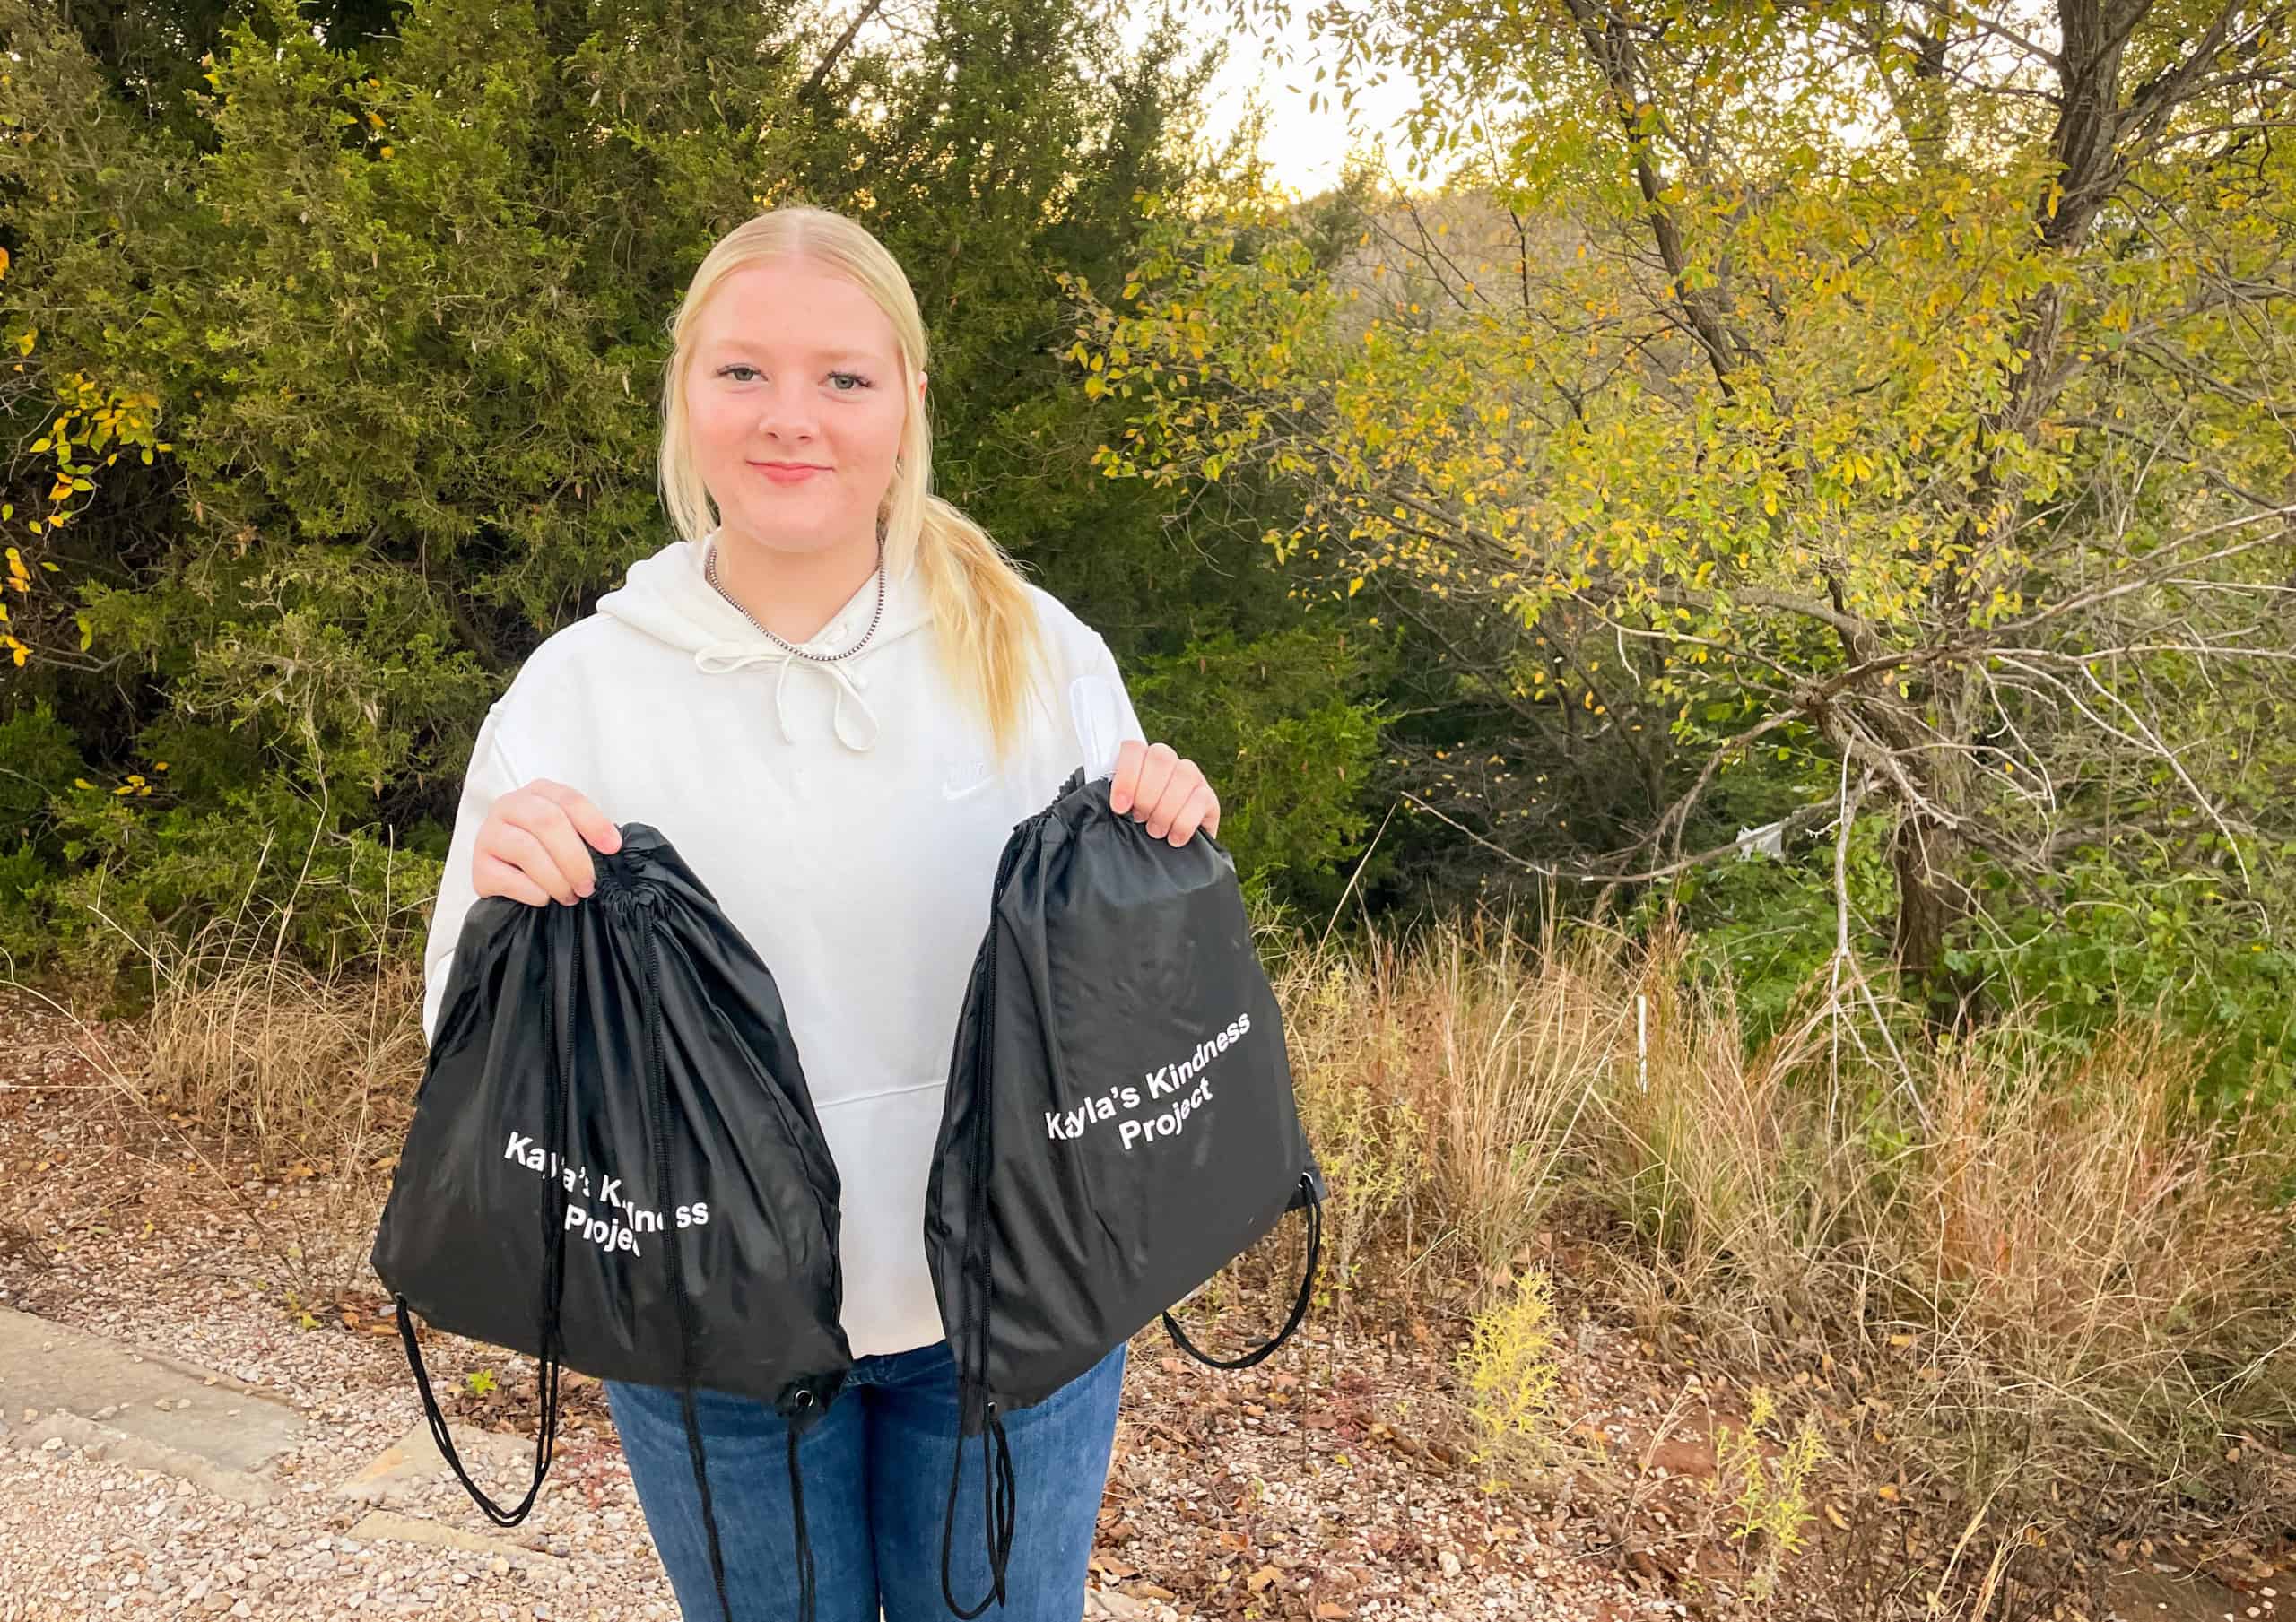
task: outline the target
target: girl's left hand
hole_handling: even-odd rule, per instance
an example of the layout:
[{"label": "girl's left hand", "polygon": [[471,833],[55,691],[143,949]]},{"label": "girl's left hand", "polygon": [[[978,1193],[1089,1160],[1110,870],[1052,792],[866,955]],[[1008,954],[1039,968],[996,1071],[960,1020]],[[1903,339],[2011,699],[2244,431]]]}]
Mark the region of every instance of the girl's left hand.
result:
[{"label": "girl's left hand", "polygon": [[1110,809],[1143,823],[1152,836],[1168,840],[1175,848],[1186,846],[1200,827],[1209,837],[1217,837],[1221,803],[1198,767],[1162,742],[1148,745],[1127,739],[1120,746],[1110,790]]}]

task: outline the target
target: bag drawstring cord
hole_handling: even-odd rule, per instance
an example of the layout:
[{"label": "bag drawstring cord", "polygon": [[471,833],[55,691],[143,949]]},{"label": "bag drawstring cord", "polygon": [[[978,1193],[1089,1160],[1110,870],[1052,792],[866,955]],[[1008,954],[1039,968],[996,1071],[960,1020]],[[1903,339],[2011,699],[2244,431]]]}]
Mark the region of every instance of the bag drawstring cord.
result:
[{"label": "bag drawstring cord", "polygon": [[1306,1229],[1305,1257],[1302,1280],[1285,1324],[1269,1340],[1253,1350],[1231,1360],[1208,1357],[1190,1341],[1170,1310],[1162,1313],[1162,1321],[1170,1337],[1184,1352],[1206,1366],[1225,1370],[1242,1370],[1257,1365],[1283,1345],[1299,1328],[1310,1304],[1314,1281],[1318,1263],[1321,1235],[1321,1201],[1316,1198],[1312,1176],[1303,1172],[1300,1184],[1304,1193]]},{"label": "bag drawstring cord", "polygon": [[[427,1373],[405,1297],[395,1296],[396,1322],[417,1387],[432,1441],[470,1496],[495,1524],[507,1528],[521,1524],[534,1507],[553,1457],[561,1406],[561,1313],[565,1268],[565,1215],[570,1197],[565,1179],[573,1074],[571,986],[559,983],[552,956],[549,1014],[557,1070],[545,1112],[544,1138],[557,1157],[557,1170],[541,1207],[545,1262],[541,1305],[541,1332],[537,1351],[538,1428],[533,1474],[525,1496],[514,1507],[504,1509],[474,1481],[461,1459]],[[572,978],[579,975],[581,932],[571,930]]]},{"label": "bag drawstring cord", "polygon": [[[811,1622],[814,1615],[817,1591],[815,1566],[808,1532],[799,1457],[800,1427],[796,1416],[785,1410],[783,1414],[787,1438],[787,1456],[792,1501],[795,1545],[796,1550],[802,1618]],[[813,1393],[809,1390],[799,1391],[795,1401],[799,1410],[810,1410],[813,1406]]]},{"label": "bag drawstring cord", "polygon": [[[700,1422],[692,1376],[697,1331],[696,1314],[681,1254],[672,1245],[670,1271],[678,1320],[681,1350],[679,1394],[716,1593],[725,1622],[734,1622],[722,1545],[709,1476],[706,1444]],[[654,1128],[656,1185],[666,1201],[671,1185],[668,1146],[670,1110],[662,1048],[658,955],[654,891],[640,887],[633,892],[639,911],[648,990],[644,1010],[648,1056],[647,1074],[648,1115]],[[802,1622],[813,1622],[816,1605],[815,1571],[807,1530],[798,1454],[799,1429],[793,1417],[785,1413]],[[813,1402],[812,1392],[799,1392],[798,1407],[810,1409]]]},{"label": "bag drawstring cord", "polygon": [[[995,1007],[1000,923],[996,911],[1017,860],[1017,846],[1008,843],[993,885],[980,1029],[984,1032],[969,1214],[965,1236],[964,1270],[977,1303],[971,1326],[974,1353],[970,1369],[959,1367],[962,1402],[959,1446],[955,1452],[944,1514],[941,1574],[944,1600],[960,1622],[973,1622],[993,1604],[1002,1604],[1006,1597],[1006,1574],[1016,1531],[1017,1491],[1009,1444],[995,1397],[987,1393],[990,1315],[994,1306],[993,1266],[988,1238],[988,1175],[993,1158]],[[982,1434],[984,1534],[991,1575],[990,1590],[976,1605],[967,1608],[955,1599],[952,1569],[955,1514],[963,1461],[962,1436],[978,1403]]]}]

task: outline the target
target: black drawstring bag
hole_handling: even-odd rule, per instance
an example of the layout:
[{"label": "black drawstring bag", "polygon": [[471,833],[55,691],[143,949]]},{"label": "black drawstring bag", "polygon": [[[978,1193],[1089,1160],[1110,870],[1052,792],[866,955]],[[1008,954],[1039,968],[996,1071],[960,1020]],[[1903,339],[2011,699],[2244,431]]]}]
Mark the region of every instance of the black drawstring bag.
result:
[{"label": "black drawstring bag", "polygon": [[[1322,1181],[1297,1115],[1278,1003],[1254,948],[1231,857],[1202,832],[1178,850],[1110,807],[1108,778],[1087,784],[1079,770],[1049,807],[1014,828],[996,872],[990,920],[964,998],[927,1196],[926,1238],[939,1305],[960,1374],[961,1437],[981,1436],[990,1594],[968,1609],[955,1598],[950,1566],[960,1473],[952,1477],[941,1551],[944,1600],[966,1622],[1004,1598],[1017,1496],[1001,1416],[1045,1400],[1159,1315],[1181,1349],[1214,1366],[1240,1369],[1261,1361],[1297,1330],[1309,1305],[1319,1246]],[[1297,1210],[1307,1217],[1305,1274],[1283,1329],[1257,1350],[1224,1362],[1205,1356],[1168,1312]]]},{"label": "black drawstring bag", "polygon": [[[842,1387],[852,1360],[839,1321],[839,1175],[813,1106],[778,992],[767,967],[660,833],[630,822],[614,854],[592,852],[595,893],[570,907],[483,897],[466,915],[408,1134],[379,1222],[370,1261],[396,1300],[398,1325],[435,1442],[473,1498],[497,1524],[517,1525],[535,1504],[555,1448],[561,1371],[679,1388],[720,1605],[732,1618],[693,1392],[710,1388],[770,1401],[787,1420],[802,1610],[813,1615],[813,1575],[797,1461],[797,1443]],[[535,1357],[541,1411],[532,1482],[514,1507],[497,1505],[465,1472],[433,1393],[414,1335],[415,1314],[437,1328]]]}]

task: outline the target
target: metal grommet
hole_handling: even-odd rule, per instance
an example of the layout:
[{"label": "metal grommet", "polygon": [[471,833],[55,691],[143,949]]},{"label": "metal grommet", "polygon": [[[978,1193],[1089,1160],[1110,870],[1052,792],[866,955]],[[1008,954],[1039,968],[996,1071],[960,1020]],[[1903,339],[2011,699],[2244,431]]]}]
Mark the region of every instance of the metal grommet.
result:
[{"label": "metal grommet", "polygon": [[809,1389],[800,1391],[797,1397],[797,1405],[801,1411],[812,1408],[815,1401],[814,1393]]}]

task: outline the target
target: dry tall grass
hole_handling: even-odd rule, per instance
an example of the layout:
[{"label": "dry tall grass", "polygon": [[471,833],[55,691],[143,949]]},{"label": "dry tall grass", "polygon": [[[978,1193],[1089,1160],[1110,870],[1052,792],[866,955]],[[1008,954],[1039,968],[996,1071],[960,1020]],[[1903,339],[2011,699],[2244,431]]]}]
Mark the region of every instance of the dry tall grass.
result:
[{"label": "dry tall grass", "polygon": [[1588,1080],[1611,1063],[1632,1017],[1602,983],[1603,965],[1549,950],[1535,958],[1505,931],[1449,927],[1409,949],[1384,935],[1354,946],[1303,945],[1276,968],[1299,1100],[1330,1188],[1325,1244],[1343,1293],[1358,1288],[1367,1246],[1378,1241],[1420,1262],[1465,1260],[1487,1277],[1513,1268],[1561,1187],[1560,1159],[1599,1094]]},{"label": "dry tall grass", "polygon": [[[98,919],[133,944],[148,971],[148,1005],[139,1022],[144,1062],[117,1080],[150,1106],[178,1111],[250,1155],[266,1174],[300,1163],[313,1167],[363,1172],[396,1154],[427,1052],[421,1024],[422,976],[419,963],[403,953],[355,960],[315,972],[289,941],[296,908],[251,898],[232,912],[209,919],[186,938],[133,932],[97,907]],[[368,933],[376,941],[409,940],[405,898],[385,896]]]},{"label": "dry tall grass", "polygon": [[[2283,1196],[2296,1173],[2296,1135],[2284,1110],[2207,1122],[2190,1105],[2199,1054],[2136,1025],[2069,1062],[2009,1029],[1946,1054],[1855,1041],[1817,1019],[1750,1047],[1723,990],[1700,985],[1665,942],[1638,953],[1584,938],[1526,945],[1494,924],[1453,923],[1405,943],[1385,934],[1340,945],[1298,940],[1274,954],[1302,1108],[1332,1190],[1326,1215],[1328,1297],[1339,1314],[1437,1275],[1479,1279],[1489,1306],[1507,1301],[1560,1204],[1607,1210],[1636,1241],[1607,1252],[1608,1279],[1655,1329],[1678,1319],[1747,1366],[1811,1336],[1848,1369],[1877,1430],[1919,1437],[1957,1484],[1980,1498],[2011,1479],[2092,1488],[2100,1465],[2171,1492],[2273,1514],[2296,1494],[2257,1493],[2251,1462],[2296,1436],[2296,1227]],[[277,949],[279,931],[236,920],[152,957],[152,1097],[244,1141],[266,1163],[374,1167],[394,1150],[422,1062],[419,971],[407,961],[315,978]]]},{"label": "dry tall grass", "polygon": [[426,1052],[420,1024],[422,989],[420,967],[395,961],[376,971],[342,973],[324,979],[270,961],[187,957],[166,970],[144,1027],[151,1051],[152,1100],[183,1111],[249,1149],[266,1172],[296,1162],[350,1169],[368,1167],[396,1153]]},{"label": "dry tall grass", "polygon": [[1821,1020],[1750,1050],[1723,992],[1698,986],[1665,943],[1640,955],[1591,943],[1521,948],[1495,928],[1453,924],[1407,947],[1390,939],[1302,950],[1282,972],[1300,1096],[1333,1189],[1326,1222],[1341,1278],[1357,1297],[1397,1288],[1440,1252],[1485,1281],[1493,1305],[1558,1201],[1593,1201],[1631,1226],[1640,1242],[1609,1257],[1613,1275],[1652,1320],[1676,1318],[1752,1368],[1789,1340],[1811,1337],[1854,1370],[1880,1429],[1921,1441],[1940,1469],[1979,1498],[2011,1479],[2044,1492],[2052,1475],[2093,1489],[2098,1468],[2225,1505],[2253,1490],[2238,1438],[2296,1436],[2296,1223],[2280,1200],[2296,1161],[2296,1134],[2284,1110],[2207,1123],[2190,1105],[2199,1055],[2139,1025],[2066,1062],[2011,1029],[1942,1056],[1873,1041],[1871,1055]]}]

